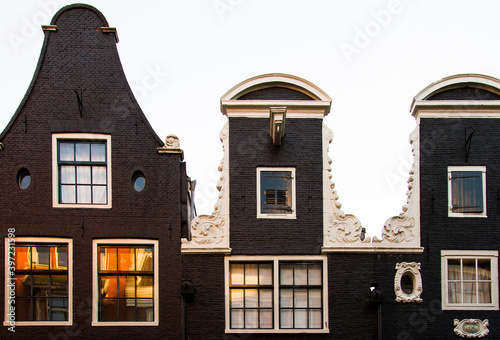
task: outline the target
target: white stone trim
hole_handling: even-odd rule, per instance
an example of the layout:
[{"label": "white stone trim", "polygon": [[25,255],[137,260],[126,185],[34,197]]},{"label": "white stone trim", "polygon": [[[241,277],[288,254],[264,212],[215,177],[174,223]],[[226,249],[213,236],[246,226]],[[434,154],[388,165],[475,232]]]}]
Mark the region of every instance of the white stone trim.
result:
[{"label": "white stone trim", "polygon": [[[226,256],[224,259],[224,275],[225,297],[225,333],[267,333],[271,334],[298,333],[316,334],[321,333],[329,333],[328,294],[328,258],[324,255],[298,256],[292,255],[270,256],[243,256]],[[321,261],[323,266],[323,322],[324,320],[323,329],[279,329],[279,261],[301,262],[302,261]],[[266,262],[264,261],[273,262],[273,305],[274,329],[230,329],[229,273],[229,266],[230,262]]]},{"label": "white stone trim", "polygon": [[[292,167],[258,167],[256,177],[257,175],[257,186],[256,190],[257,200],[257,218],[268,219],[296,219],[296,169]],[[288,214],[265,214],[261,213],[261,194],[260,196],[261,183],[260,179],[262,171],[290,171],[292,175],[292,193],[291,191],[292,199],[292,213]]]},{"label": "white stone trim", "polygon": [[465,319],[461,320],[457,319],[454,319],[454,333],[459,336],[463,338],[481,338],[487,336],[489,332],[488,328],[489,324],[488,318],[481,321],[480,319]]},{"label": "white stone trim", "polygon": [[[159,240],[134,239],[113,239],[98,239],[92,241],[92,319],[91,326],[159,326],[159,305],[160,301],[159,296],[159,263],[160,259],[159,254]],[[99,261],[98,252],[98,246],[101,244],[126,245],[152,245],[154,254],[153,257],[154,269],[154,321],[150,322],[127,322],[123,321],[117,322],[99,322],[98,319],[99,292],[98,275],[98,265]]]},{"label": "white stone trim", "polygon": [[[104,209],[112,208],[112,170],[111,147],[111,135],[82,133],[56,133],[52,135],[52,192],[53,202],[52,206],[56,208],[81,208]],[[106,141],[107,173],[107,204],[63,204],[59,203],[59,182],[58,159],[58,149],[57,144],[59,140],[85,140]]]},{"label": "white stone trim", "polygon": [[[420,297],[423,291],[422,281],[420,271],[420,263],[414,262],[403,262],[401,263],[397,263],[395,268],[396,272],[394,280],[394,289],[396,297],[395,301],[406,303],[414,302],[419,303],[423,301],[421,297]],[[403,291],[401,287],[401,278],[407,273],[412,274],[413,286],[413,290],[411,294],[408,294]]]},{"label": "white stone trim", "polygon": [[[442,303],[442,310],[499,310],[498,281],[498,250],[441,250],[441,281]],[[447,264],[447,260],[452,258],[461,259],[467,258],[472,259],[490,259],[491,263],[491,271],[492,289],[491,304],[448,304],[448,292],[447,275],[448,269]]]},{"label": "white stone trim", "polygon": [[[448,166],[448,173],[447,171],[448,179],[448,217],[480,217],[487,218],[487,210],[486,187],[486,166]],[[455,171],[469,171],[482,172],[482,184],[483,204],[484,210],[480,213],[458,213],[452,211],[452,195],[451,172]]]},{"label": "white stone trim", "polygon": [[223,150],[224,154],[219,166],[220,176],[217,186],[219,193],[218,200],[215,205],[214,212],[210,215],[202,215],[198,216],[191,221],[191,241],[185,238],[181,239],[181,252],[184,254],[193,253],[197,254],[204,253],[224,253],[228,254],[231,252],[229,240],[230,231],[229,226],[230,221],[229,210],[229,127],[229,122],[226,122],[220,133],[220,138],[223,145]]},{"label": "white stone trim", "polygon": [[233,100],[247,93],[260,89],[269,87],[278,84],[282,87],[286,87],[303,93],[317,100],[326,101],[331,102],[331,98],[322,90],[312,83],[299,77],[287,74],[275,73],[265,74],[256,76],[243,81],[233,87],[222,96],[221,100]]},{"label": "white stone trim", "polygon": [[262,118],[269,118],[269,108],[275,106],[280,106],[287,107],[287,118],[312,118],[321,119],[329,113],[331,102],[325,101],[318,101],[280,100],[221,100],[221,110],[223,114],[229,117]]},{"label": "white stone trim", "polygon": [[[15,321],[15,326],[73,326],[73,240],[69,238],[30,237],[14,237],[15,244],[24,243],[50,244],[63,243],[67,244],[68,280],[68,321]],[[5,253],[4,272],[5,285],[4,286],[4,319],[3,326],[12,326],[8,321],[9,303],[8,305],[9,292],[8,287],[10,274],[9,273],[9,238],[4,238]]]}]

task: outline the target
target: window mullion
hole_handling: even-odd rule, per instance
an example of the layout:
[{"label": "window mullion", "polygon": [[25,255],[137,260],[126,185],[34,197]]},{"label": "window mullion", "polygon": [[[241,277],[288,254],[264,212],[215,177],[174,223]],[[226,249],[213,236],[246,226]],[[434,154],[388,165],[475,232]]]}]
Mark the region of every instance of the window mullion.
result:
[{"label": "window mullion", "polygon": [[280,330],[280,315],[281,303],[279,299],[280,293],[279,270],[279,261],[274,259],[273,264],[273,330]]}]

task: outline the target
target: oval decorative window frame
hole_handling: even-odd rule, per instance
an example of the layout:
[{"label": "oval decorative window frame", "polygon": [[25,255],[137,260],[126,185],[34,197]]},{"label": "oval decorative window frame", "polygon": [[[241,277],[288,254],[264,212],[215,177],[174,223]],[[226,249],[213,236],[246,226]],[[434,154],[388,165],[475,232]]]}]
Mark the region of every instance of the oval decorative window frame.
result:
[{"label": "oval decorative window frame", "polygon": [[[27,168],[23,167],[18,170],[17,175],[17,181],[18,185],[21,190],[26,190],[30,187],[32,179],[31,173],[30,172]],[[27,182],[25,181],[27,178]]]},{"label": "oval decorative window frame", "polygon": [[[423,291],[423,289],[420,271],[420,263],[414,262],[403,262],[401,263],[397,263],[395,268],[396,272],[394,280],[394,289],[396,296],[396,301],[406,303],[414,302],[419,303],[423,301],[421,297],[420,297]],[[413,290],[411,294],[408,294],[404,292],[401,286],[401,279],[406,273],[410,273],[413,278]]]}]

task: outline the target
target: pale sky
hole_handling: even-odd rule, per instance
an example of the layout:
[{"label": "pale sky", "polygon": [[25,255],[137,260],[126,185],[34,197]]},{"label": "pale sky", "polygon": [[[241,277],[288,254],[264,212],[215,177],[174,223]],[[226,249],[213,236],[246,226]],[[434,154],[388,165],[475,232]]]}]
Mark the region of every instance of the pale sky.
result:
[{"label": "pale sky", "polygon": [[[222,145],[217,137],[227,118],[220,113],[220,97],[237,83],[257,75],[276,72],[296,75],[314,83],[332,97],[332,109],[324,122],[333,130],[334,139],[330,147],[333,177],[343,211],[357,216],[370,235],[380,236],[385,219],[400,213],[406,199],[408,172],[412,161],[409,136],[416,124],[409,111],[413,97],[427,85],[446,76],[462,73],[480,73],[500,78],[499,1],[419,0],[367,0],[351,1],[281,0],[218,0],[162,1],[94,0],[85,2],[94,6],[103,13],[111,27],[116,27],[120,40],[117,46],[128,81],[152,127],[163,140],[169,133],[179,136],[190,177],[197,180],[196,205],[199,214],[210,214],[217,199],[216,182],[218,175],[217,167],[222,157]],[[0,130],[4,129],[20,103],[31,81],[42,48],[43,34],[40,25],[49,23],[58,9],[73,2],[60,0],[0,0]]]}]

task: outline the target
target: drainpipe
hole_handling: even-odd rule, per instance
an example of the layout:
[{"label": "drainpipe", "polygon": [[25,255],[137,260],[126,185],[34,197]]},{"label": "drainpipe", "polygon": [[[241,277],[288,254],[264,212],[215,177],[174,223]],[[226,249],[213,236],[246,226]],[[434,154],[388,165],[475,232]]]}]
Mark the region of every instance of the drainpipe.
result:
[{"label": "drainpipe", "polygon": [[382,292],[378,287],[378,283],[372,283],[370,286],[370,304],[377,307],[377,338],[378,340],[382,340],[382,316],[381,311],[382,307],[381,306],[383,298],[383,294]]}]

